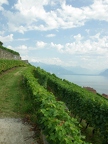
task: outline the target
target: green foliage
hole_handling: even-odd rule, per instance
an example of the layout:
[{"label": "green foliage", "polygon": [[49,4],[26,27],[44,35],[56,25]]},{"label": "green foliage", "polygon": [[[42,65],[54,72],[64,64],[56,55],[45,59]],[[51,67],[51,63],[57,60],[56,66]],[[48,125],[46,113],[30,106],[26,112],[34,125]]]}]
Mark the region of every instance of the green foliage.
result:
[{"label": "green foliage", "polygon": [[[104,144],[108,142],[108,100],[107,100],[100,96],[87,91],[87,90],[84,89],[77,85],[67,81],[68,80],[62,80],[54,75],[52,75],[41,69],[37,68],[34,72],[35,77],[39,79],[37,80],[41,83],[43,86],[45,81],[47,89],[51,92],[59,99],[65,102],[70,111],[74,114],[79,116],[80,118],[85,120],[91,126],[95,128],[95,130],[100,131],[100,133],[104,140]],[[42,84],[41,78],[46,78],[47,76],[47,79],[44,79]]]},{"label": "green foliage", "polygon": [[[32,100],[33,100],[32,104],[34,109],[34,113],[35,113],[37,117],[37,121],[39,125],[46,137],[49,143],[54,144],[83,144],[87,143],[83,141],[84,137],[81,135],[80,128],[79,124],[76,119],[72,118],[71,119],[70,113],[67,108],[65,104],[62,102],[60,102],[56,101],[55,96],[49,92],[45,90],[45,88],[44,87],[39,85],[38,81],[33,75],[33,71],[35,71],[34,67],[29,67],[29,69],[26,69],[26,70],[23,75],[24,83],[30,95]],[[42,80],[45,86],[44,80],[41,79],[40,83]],[[44,77],[42,77],[46,80],[48,78]]]},{"label": "green foliage", "polygon": [[23,61],[19,60],[8,60],[0,59],[0,73],[14,67],[22,66],[26,66],[26,65]]},{"label": "green foliage", "polygon": [[[39,84],[45,87],[46,89],[47,87],[47,82],[48,76],[44,70],[40,69],[40,67],[37,67],[37,70],[34,72],[38,72],[36,73],[37,77],[36,77],[38,80]],[[50,73],[49,72],[49,74],[50,74]]]},{"label": "green foliage", "polygon": [[0,46],[4,45],[2,44],[4,43],[0,41]]},{"label": "green foliage", "polygon": [[2,43],[0,43],[0,49],[5,50],[15,55],[16,55],[20,56],[21,55],[17,52],[7,48],[2,46]]}]

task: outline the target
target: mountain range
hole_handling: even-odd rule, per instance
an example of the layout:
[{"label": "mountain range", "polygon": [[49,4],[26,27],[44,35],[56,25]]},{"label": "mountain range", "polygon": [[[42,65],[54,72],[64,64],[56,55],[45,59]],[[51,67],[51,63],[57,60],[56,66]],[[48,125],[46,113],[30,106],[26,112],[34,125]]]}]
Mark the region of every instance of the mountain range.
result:
[{"label": "mountain range", "polygon": [[48,72],[53,73],[59,75],[59,74],[62,75],[66,75],[64,74],[70,75],[75,74],[75,73],[60,66],[54,65],[50,65],[38,62],[32,62],[31,64],[37,67],[39,66],[41,68]]},{"label": "mountain range", "polygon": [[96,71],[80,67],[76,66],[78,67],[68,67],[64,66],[64,67],[56,65],[47,64],[39,62],[31,62],[31,64],[37,67],[39,67],[45,70],[45,71],[59,75],[59,74],[62,75],[80,75],[78,74],[83,75],[99,75],[100,72],[98,71]]},{"label": "mountain range", "polygon": [[108,69],[104,70],[104,71],[99,74],[103,76],[108,76]]}]

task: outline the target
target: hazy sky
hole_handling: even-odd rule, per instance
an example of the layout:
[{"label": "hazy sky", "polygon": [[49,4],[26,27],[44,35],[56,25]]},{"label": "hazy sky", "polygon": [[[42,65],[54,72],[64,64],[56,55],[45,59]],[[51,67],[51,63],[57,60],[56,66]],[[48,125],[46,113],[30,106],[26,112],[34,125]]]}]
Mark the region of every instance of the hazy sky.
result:
[{"label": "hazy sky", "polygon": [[4,44],[4,46],[19,52],[23,60],[24,59],[28,59],[30,63],[31,61],[35,62],[41,62],[49,64],[55,64],[64,66],[79,66],[91,69],[101,70],[108,67],[108,0],[0,0],[0,39]]}]

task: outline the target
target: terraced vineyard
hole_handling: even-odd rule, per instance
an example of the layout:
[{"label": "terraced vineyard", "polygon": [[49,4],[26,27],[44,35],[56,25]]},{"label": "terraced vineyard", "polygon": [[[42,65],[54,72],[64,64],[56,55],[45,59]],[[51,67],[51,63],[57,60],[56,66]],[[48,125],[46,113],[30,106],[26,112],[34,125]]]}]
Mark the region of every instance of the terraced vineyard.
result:
[{"label": "terraced vineyard", "polygon": [[83,137],[81,134],[80,130],[80,126],[76,119],[71,117],[70,115],[71,115],[66,106],[63,102],[57,102],[54,95],[44,89],[44,87],[39,85],[39,84],[33,75],[33,71],[32,69],[33,67],[29,68],[31,69],[27,69],[23,76],[24,78],[24,83],[28,90],[30,94],[32,101],[33,99],[32,106],[32,112],[34,109],[35,115],[36,113],[37,120],[39,125],[43,131],[43,132],[47,137],[48,142],[52,144],[72,144],[70,143],[86,144],[86,142],[84,142]]},{"label": "terraced vineyard", "polygon": [[[53,74],[48,73],[38,67],[36,68],[32,66],[28,65],[21,61],[9,60],[0,60],[0,72],[2,73],[10,68],[22,66],[26,67],[26,69],[23,69],[22,77],[23,76],[22,82],[26,89],[28,93],[26,100],[28,104],[27,107],[27,112],[33,115],[34,120],[39,126],[46,137],[46,138],[49,143],[56,144],[60,143],[63,144],[84,144],[89,143],[86,141],[88,141],[95,144],[107,144],[108,140],[108,101],[102,97],[100,97],[97,95],[93,94],[78,86],[65,80],[63,80],[57,77]],[[84,122],[85,126],[86,129],[91,126],[93,131],[93,132],[98,133],[97,137],[98,136],[95,140],[91,140],[92,138],[87,139],[86,137],[81,134],[82,132],[82,127],[81,125]],[[83,122],[80,124],[78,121]],[[82,133],[86,135],[86,132]]]},{"label": "terraced vineyard", "polygon": [[57,77],[53,74],[52,75],[43,70],[39,68],[38,68],[34,70],[34,74],[37,79],[38,77],[38,82],[42,85],[48,90],[54,94],[57,98],[58,99],[64,101],[71,112],[73,114],[81,119],[80,121],[85,120],[88,127],[88,125],[94,128],[93,132],[95,131],[99,132],[101,138],[103,142],[104,143],[108,143],[108,100],[95,94],[91,93],[75,84],[72,83],[65,80],[63,80]]}]

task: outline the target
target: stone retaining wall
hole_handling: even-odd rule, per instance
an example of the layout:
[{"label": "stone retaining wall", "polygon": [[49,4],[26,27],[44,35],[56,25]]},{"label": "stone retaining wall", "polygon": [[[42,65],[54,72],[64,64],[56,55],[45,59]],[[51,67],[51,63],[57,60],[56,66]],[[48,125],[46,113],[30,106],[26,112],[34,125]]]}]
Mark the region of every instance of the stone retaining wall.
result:
[{"label": "stone retaining wall", "polygon": [[12,53],[2,49],[0,49],[0,59],[11,59],[20,60],[21,59],[19,55],[16,55]]}]

